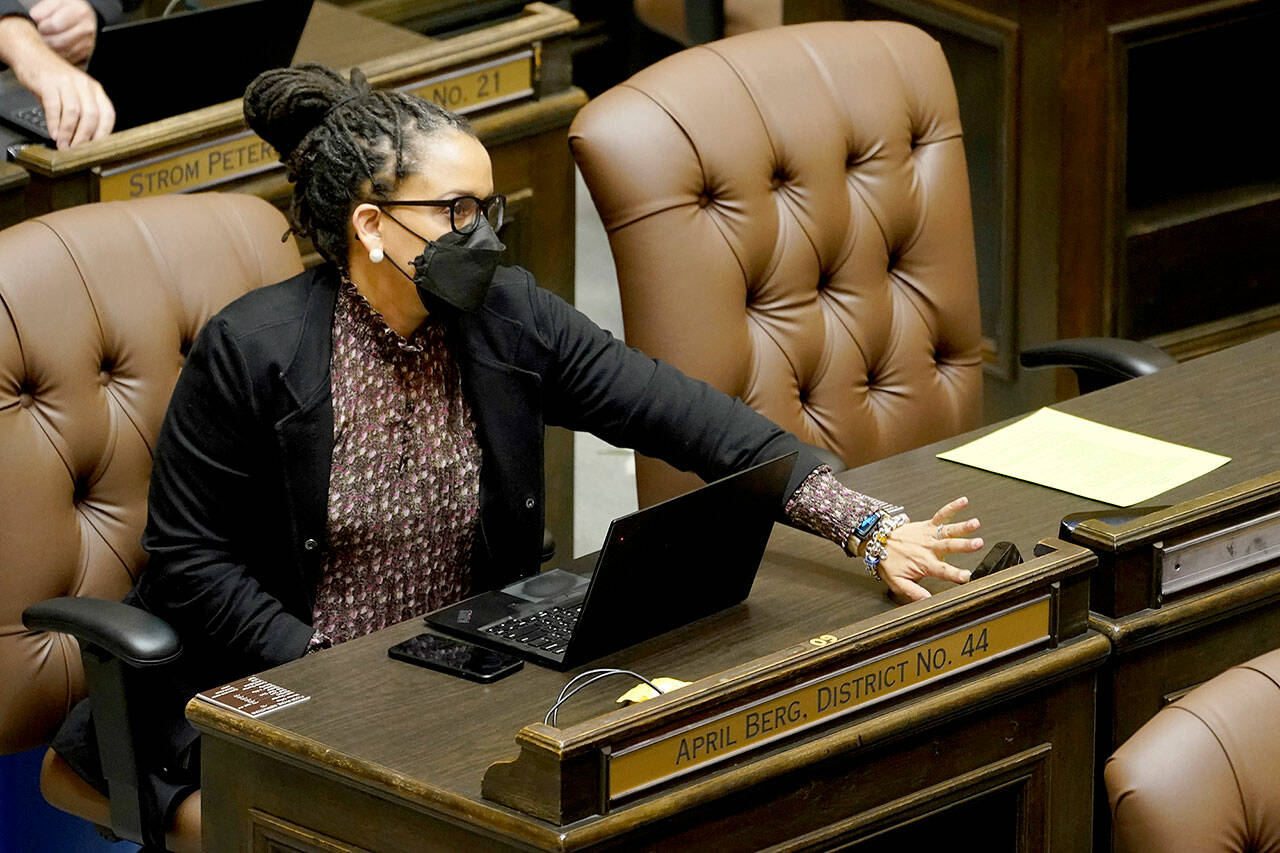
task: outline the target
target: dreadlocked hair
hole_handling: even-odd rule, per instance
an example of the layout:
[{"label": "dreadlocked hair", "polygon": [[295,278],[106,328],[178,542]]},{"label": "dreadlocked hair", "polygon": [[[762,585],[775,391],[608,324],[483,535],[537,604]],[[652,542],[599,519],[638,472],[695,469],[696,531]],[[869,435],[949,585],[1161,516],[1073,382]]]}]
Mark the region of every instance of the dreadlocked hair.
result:
[{"label": "dreadlocked hair", "polygon": [[420,142],[425,136],[450,128],[474,135],[464,119],[427,100],[405,93],[372,89],[359,69],[352,69],[349,81],[323,65],[307,64],[296,67],[267,70],[248,85],[243,101],[245,118],[252,130],[277,151],[294,186],[289,213],[292,232],[311,239],[319,252],[344,271],[347,265],[349,216],[358,203],[388,199],[406,176],[422,169]]}]

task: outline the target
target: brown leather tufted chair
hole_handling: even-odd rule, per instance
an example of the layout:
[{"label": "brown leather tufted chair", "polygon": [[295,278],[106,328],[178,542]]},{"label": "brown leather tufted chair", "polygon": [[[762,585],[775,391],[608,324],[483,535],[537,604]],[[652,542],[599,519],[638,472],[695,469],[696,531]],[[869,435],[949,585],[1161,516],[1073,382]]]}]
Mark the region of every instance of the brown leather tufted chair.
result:
[{"label": "brown leather tufted chair", "polygon": [[1113,820],[1113,840],[1119,853],[1200,853],[1204,851],[1280,851],[1280,649],[1230,669],[1158,712],[1107,760],[1104,774]]},{"label": "brown leather tufted chair", "polygon": [[[270,204],[251,196],[204,194],[81,206],[46,215],[0,232],[0,611],[0,747],[10,753],[48,743],[70,707],[85,693],[80,647],[68,634],[23,629],[20,615],[28,608],[28,625],[79,630],[92,669],[91,651],[110,660],[98,669],[122,668],[105,651],[139,656],[138,662],[176,652],[164,644],[163,622],[119,603],[146,560],[138,541],[145,521],[151,450],[185,353],[204,322],[229,301],[250,289],[295,275],[303,269],[294,241],[280,242],[287,222]],[[42,789],[52,803],[138,842],[138,802],[113,787],[111,805],[50,751],[43,766]],[[199,848],[198,795],[181,809],[165,843],[178,850]],[[115,637],[137,619],[142,631],[137,637]],[[122,734],[102,735],[105,767],[107,743],[119,746]],[[101,695],[94,683],[95,710]]]},{"label": "brown leather tufted chair", "polygon": [[[938,43],[913,26],[884,22],[822,22],[752,32],[684,51],[642,71],[585,106],[569,131],[572,149],[608,232],[619,280],[627,342],[743,400],[810,444],[831,449],[851,467],[974,428],[980,422],[982,377],[976,271],[967,177],[955,92]],[[692,487],[697,481],[646,458],[636,464],[642,506]]]}]

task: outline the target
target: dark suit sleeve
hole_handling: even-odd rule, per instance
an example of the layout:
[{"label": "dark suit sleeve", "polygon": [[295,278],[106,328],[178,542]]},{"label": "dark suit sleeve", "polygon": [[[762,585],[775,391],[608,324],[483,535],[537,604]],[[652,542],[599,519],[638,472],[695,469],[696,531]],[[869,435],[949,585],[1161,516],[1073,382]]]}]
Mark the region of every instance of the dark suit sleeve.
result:
[{"label": "dark suit sleeve", "polygon": [[111,24],[121,21],[126,13],[140,6],[141,0],[89,0],[90,5],[94,8],[98,15],[100,25]]},{"label": "dark suit sleeve", "polygon": [[543,386],[547,423],[588,431],[617,446],[632,448],[710,481],[796,450],[799,454],[783,503],[821,461],[795,437],[740,401],[622,343],[551,292],[533,286],[534,310],[538,331],[553,353],[553,364]]},{"label": "dark suit sleeve", "polygon": [[98,15],[100,25],[113,23],[119,20],[123,15],[124,10],[122,6],[121,0],[89,0],[90,5],[94,8]]},{"label": "dark suit sleeve", "polygon": [[301,657],[314,630],[286,610],[243,565],[249,519],[242,517],[255,487],[255,459],[261,465],[264,434],[271,426],[261,424],[253,403],[250,378],[241,353],[217,317],[200,332],[177,383],[155,449],[149,500],[149,517],[142,541],[151,558],[136,591],[148,609],[170,622],[183,638],[226,653],[258,669]]},{"label": "dark suit sleeve", "polygon": [[20,15],[24,17],[29,17],[26,7],[17,0],[0,0],[0,17],[11,15]]}]

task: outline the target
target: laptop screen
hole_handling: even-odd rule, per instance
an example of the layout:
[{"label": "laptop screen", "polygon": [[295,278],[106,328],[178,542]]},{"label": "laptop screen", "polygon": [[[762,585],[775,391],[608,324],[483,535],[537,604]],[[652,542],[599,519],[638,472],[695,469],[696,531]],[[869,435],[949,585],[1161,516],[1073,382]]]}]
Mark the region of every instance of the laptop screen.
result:
[{"label": "laptop screen", "polygon": [[699,489],[613,521],[587,595],[570,651],[576,653],[579,642],[587,647],[593,657],[660,634],[747,599],[794,466],[796,454],[792,453],[710,484]]},{"label": "laptop screen", "polygon": [[[616,651],[736,604],[748,596],[794,467],[795,452],[737,473],[696,490],[613,521],[589,583],[581,576],[555,570],[538,574],[498,590],[483,593],[427,615],[427,623],[446,632],[517,651],[521,656],[564,668]],[[571,636],[562,639],[548,635],[563,633],[541,616],[570,625]]]},{"label": "laptop screen", "polygon": [[310,12],[313,0],[241,0],[204,9],[182,12],[166,17],[144,19],[103,27],[87,71],[103,86],[117,112],[116,129],[124,129],[241,97],[247,85],[263,70],[290,65]]}]

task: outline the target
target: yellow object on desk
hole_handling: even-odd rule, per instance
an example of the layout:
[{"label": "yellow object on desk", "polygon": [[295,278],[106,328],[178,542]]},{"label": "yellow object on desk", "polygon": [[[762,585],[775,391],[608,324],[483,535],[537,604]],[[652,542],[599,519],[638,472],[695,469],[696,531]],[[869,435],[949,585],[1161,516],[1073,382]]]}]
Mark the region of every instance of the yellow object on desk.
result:
[{"label": "yellow object on desk", "polygon": [[1138,503],[1197,478],[1229,462],[1230,458],[1111,427],[1044,407],[1030,416],[947,452],[939,453],[937,457],[1116,505],[1126,506]]},{"label": "yellow object on desk", "polygon": [[[617,704],[629,705],[655,698],[659,694],[647,684],[642,683],[629,690],[616,700]],[[690,684],[689,682],[667,677],[657,677],[651,681],[662,693],[667,693]]]}]

